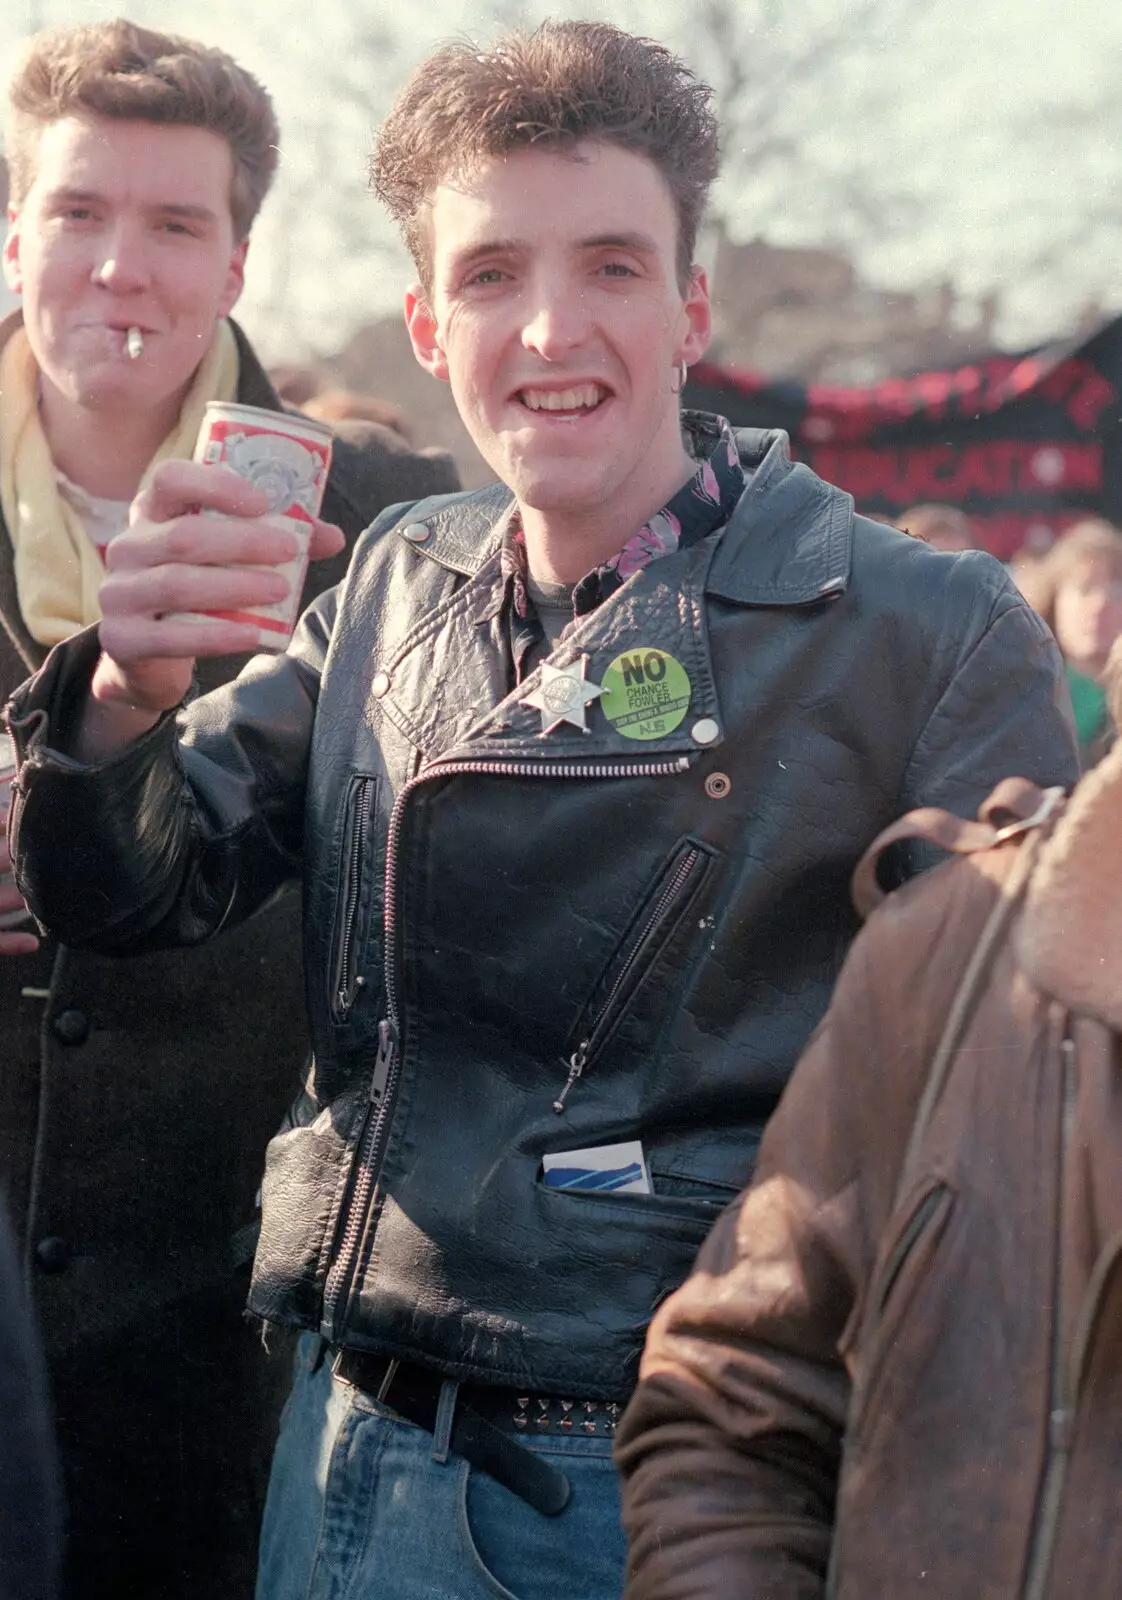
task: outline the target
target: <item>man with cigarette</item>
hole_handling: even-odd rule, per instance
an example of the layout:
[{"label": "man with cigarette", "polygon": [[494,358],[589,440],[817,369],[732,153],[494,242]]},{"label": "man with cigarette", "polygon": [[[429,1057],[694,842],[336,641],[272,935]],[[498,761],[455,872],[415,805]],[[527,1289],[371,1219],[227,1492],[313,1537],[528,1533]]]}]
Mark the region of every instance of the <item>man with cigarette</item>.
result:
[{"label": "man with cigarette", "polygon": [[[301,997],[298,896],[289,894],[205,949],[114,960],[36,937],[8,872],[7,845],[0,847],[0,1175],[21,1240],[51,1370],[70,1515],[70,1595],[227,1596],[250,1590],[265,1475],[287,1361],[267,1355],[242,1318],[262,1150],[297,1088],[308,1044]],[[219,399],[281,409],[243,333],[227,319],[241,291],[249,231],[277,164],[278,130],[267,93],[223,52],[118,22],[36,36],[12,82],[7,150],[12,188],[4,272],[23,309],[0,327],[0,688],[8,695],[59,641],[98,621],[106,555],[125,528],[137,492],[191,453],[206,404]],[[447,458],[388,449],[372,436],[358,448],[338,444],[324,509],[346,538],[321,528],[305,601],[341,577],[354,538],[384,505],[457,486]],[[214,654],[198,664],[202,690],[224,682],[240,662]],[[248,491],[240,510],[262,508]]]},{"label": "man with cigarette", "polygon": [[373,172],[417,263],[405,310],[417,359],[452,389],[465,425],[502,482],[473,495],[427,499],[374,524],[340,588],[308,610],[288,651],[176,715],[198,653],[248,642],[233,624],[220,640],[165,613],[271,599],[265,573],[218,566],[220,527],[256,563],[285,558],[234,479],[183,464],[160,470],[111,556],[102,627],[62,646],[9,708],[22,762],[12,816],[22,883],[39,915],[78,942],[111,951],[196,942],[243,917],[295,872],[304,881],[307,994],[316,1056],[306,1117],[272,1142],[250,1307],[259,1318],[306,1329],[274,1466],[259,1577],[259,1600],[379,1595],[387,1600],[608,1600],[621,1590],[624,1557],[611,1443],[652,1309],[683,1279],[712,1219],[750,1173],[753,1147],[828,996],[855,923],[846,888],[854,862],[885,822],[917,802],[971,811],[1007,769],[1058,785],[1076,777],[1054,644],[988,556],[947,557],[854,514],[851,499],[789,461],[785,438],[680,410],[680,388],[711,331],[707,285],[691,254],[718,147],[709,91],[666,49],[603,24],[565,23],[504,37],[490,51],[450,44],[416,70],[379,135]]}]

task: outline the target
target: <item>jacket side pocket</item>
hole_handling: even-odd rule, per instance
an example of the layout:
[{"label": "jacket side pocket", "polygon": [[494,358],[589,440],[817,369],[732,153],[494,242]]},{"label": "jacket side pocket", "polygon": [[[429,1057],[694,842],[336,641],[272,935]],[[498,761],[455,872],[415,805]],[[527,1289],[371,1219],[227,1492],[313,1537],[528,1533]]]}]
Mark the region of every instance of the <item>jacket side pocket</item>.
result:
[{"label": "jacket side pocket", "polygon": [[903,1323],[932,1266],[954,1204],[955,1192],[943,1178],[931,1176],[916,1190],[908,1204],[901,1208],[899,1223],[891,1229],[882,1248],[858,1324],[842,1338],[842,1352],[855,1366],[855,1380],[848,1427],[851,1438],[858,1434],[865,1416],[875,1407],[876,1396]]},{"label": "jacket side pocket", "polygon": [[338,1025],[345,1022],[365,981],[361,966],[369,931],[373,887],[370,857],[377,807],[377,779],[367,775],[354,775],[349,782],[345,799],[345,815],[340,858],[330,973],[329,1009],[332,1021]]},{"label": "jacket side pocket", "polygon": [[600,977],[571,1034],[574,1064],[579,1060],[582,1074],[607,1045],[636,993],[700,891],[716,858],[711,847],[688,838],[681,840],[656,879]]}]

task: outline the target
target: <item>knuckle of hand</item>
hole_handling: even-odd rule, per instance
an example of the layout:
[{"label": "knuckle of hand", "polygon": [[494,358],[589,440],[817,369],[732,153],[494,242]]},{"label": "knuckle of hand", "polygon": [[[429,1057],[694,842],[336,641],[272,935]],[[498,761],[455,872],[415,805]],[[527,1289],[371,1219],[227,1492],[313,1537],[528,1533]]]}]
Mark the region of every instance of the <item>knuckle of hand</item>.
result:
[{"label": "knuckle of hand", "polygon": [[138,541],[136,528],[133,528],[122,532],[110,541],[106,548],[104,560],[107,572],[118,572],[129,568],[135,564],[137,555]]},{"label": "knuckle of hand", "polygon": [[122,608],[122,591],[127,587],[119,573],[115,575],[111,573],[103,582],[100,588],[98,597],[103,619],[110,617]]},{"label": "knuckle of hand", "polygon": [[184,519],[180,518],[169,524],[164,535],[165,555],[172,562],[184,563],[191,559],[194,534],[190,526]]},{"label": "knuckle of hand", "polygon": [[99,630],[99,637],[102,648],[108,655],[114,658],[119,658],[125,650],[126,638],[120,626],[112,617],[103,616]]},{"label": "knuckle of hand", "polygon": [[173,567],[161,567],[157,572],[152,609],[160,614],[178,608],[181,602],[177,573]]}]

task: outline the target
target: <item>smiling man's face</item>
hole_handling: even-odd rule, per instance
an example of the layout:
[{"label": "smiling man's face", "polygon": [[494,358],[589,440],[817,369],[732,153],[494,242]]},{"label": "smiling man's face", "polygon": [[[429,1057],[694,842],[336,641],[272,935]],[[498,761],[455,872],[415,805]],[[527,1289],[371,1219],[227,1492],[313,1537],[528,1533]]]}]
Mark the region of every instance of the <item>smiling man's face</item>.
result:
[{"label": "smiling man's face", "polygon": [[[22,296],[25,328],[43,378],[65,402],[95,410],[107,406],[140,411],[159,407],[184,388],[210,345],[216,322],[232,308],[242,287],[245,246],[235,239],[230,206],[232,155],[225,141],[207,128],[69,115],[46,125],[39,138],[35,179],[20,205],[12,207],[3,263],[8,284]],[[136,326],[143,333],[143,355],[131,361],[126,348],[127,329]]]},{"label": "smiling man's face", "polygon": [[480,452],[521,503],[545,515],[641,523],[683,480],[676,369],[703,354],[710,332],[709,304],[703,276],[696,273],[683,295],[676,277],[677,213],[667,184],[651,160],[608,143],[586,142],[569,151],[528,147],[485,162],[466,179],[438,187],[431,203],[432,294],[412,291],[406,307],[416,354],[427,368],[450,383],[462,418]]}]

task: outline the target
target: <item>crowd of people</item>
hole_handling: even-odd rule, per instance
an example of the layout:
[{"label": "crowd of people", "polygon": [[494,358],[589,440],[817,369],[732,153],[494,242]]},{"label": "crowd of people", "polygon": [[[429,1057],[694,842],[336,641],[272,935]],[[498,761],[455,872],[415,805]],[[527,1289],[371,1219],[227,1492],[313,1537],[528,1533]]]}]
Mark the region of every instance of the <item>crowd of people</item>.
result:
[{"label": "crowd of people", "polygon": [[[451,393],[496,482],[472,494],[393,406],[262,367],[232,315],[280,140],[267,91],[223,51],[120,21],[35,35],[10,87],[7,280],[23,303],[0,331],[0,682],[15,773],[0,866],[0,1393],[0,1598],[527,1600],[1113,1593],[1122,1196],[1115,1177],[1120,943],[1122,532],[1088,520],[1013,575],[980,550],[958,507],[916,506],[888,528],[790,457],[785,436],[681,408],[681,388],[710,339],[709,288],[693,252],[720,145],[710,90],[665,47],[600,23],[560,23],[438,49],[409,76],[375,140],[371,184],[403,232],[416,277],[402,292],[414,356]],[[286,649],[259,655],[248,609],[282,599],[294,543],[260,488],[191,456],[212,401],[326,420],[334,450],[297,627]]]}]

